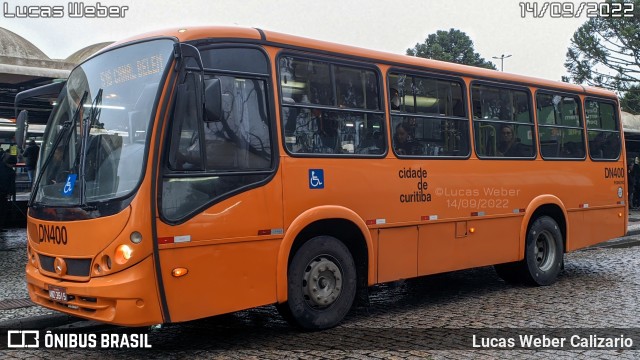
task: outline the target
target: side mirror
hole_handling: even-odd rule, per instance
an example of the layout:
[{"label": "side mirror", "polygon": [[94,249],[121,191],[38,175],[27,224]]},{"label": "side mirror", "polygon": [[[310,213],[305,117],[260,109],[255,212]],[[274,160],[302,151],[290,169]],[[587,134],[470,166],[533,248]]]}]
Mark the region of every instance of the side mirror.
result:
[{"label": "side mirror", "polygon": [[27,110],[22,110],[19,114],[16,120],[16,131],[15,136],[17,147],[23,150],[25,141],[27,134],[28,118],[28,114]]},{"label": "side mirror", "polygon": [[204,105],[205,113],[204,122],[218,122],[222,120],[222,100],[221,83],[219,78],[213,78],[205,81],[205,100]]}]

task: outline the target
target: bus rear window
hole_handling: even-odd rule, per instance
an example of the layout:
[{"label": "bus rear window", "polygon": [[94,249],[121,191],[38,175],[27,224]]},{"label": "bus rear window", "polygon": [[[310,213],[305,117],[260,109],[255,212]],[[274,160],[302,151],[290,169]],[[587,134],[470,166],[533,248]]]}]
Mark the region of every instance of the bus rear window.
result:
[{"label": "bus rear window", "polygon": [[619,129],[619,125],[616,114],[616,107],[614,103],[594,100],[587,100],[585,103],[585,110],[587,122],[587,128],[589,147],[589,152],[592,159],[597,160],[618,160],[621,150],[621,139]]}]

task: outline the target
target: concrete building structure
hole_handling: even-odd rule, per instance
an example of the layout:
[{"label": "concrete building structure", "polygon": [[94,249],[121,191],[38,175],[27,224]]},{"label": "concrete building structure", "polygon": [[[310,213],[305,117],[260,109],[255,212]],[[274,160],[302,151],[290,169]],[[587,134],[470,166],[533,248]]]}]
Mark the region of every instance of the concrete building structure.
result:
[{"label": "concrete building structure", "polygon": [[[91,45],[77,51],[65,59],[51,59],[33,44],[22,37],[8,30],[0,28],[0,119],[15,119],[14,104],[15,95],[24,90],[47,84],[58,79],[66,79],[74,66],[110,43],[102,43]],[[45,123],[52,107],[52,98],[31,98],[20,107],[29,110],[29,122],[34,123]]]}]

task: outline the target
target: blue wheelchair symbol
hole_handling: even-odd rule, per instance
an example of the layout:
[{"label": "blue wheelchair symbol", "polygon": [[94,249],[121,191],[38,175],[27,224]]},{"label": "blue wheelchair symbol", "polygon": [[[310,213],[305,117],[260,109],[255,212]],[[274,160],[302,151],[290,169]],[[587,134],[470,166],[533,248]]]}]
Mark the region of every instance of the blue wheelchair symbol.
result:
[{"label": "blue wheelchair symbol", "polygon": [[75,185],[77,177],[77,174],[70,174],[68,176],[63,189],[62,191],[62,195],[65,196],[71,196],[73,192]]},{"label": "blue wheelchair symbol", "polygon": [[323,169],[309,169],[309,188],[312,189],[324,189],[324,174]]}]

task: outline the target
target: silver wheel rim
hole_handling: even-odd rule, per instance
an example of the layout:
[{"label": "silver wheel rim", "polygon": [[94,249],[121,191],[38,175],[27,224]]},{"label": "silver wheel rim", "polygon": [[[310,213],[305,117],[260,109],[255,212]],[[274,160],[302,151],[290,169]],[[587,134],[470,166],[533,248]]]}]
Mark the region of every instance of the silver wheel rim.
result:
[{"label": "silver wheel rim", "polygon": [[534,254],[535,259],[537,267],[542,271],[547,271],[551,269],[555,261],[556,255],[556,240],[554,236],[548,231],[544,230],[537,235],[535,243]]},{"label": "silver wheel rim", "polygon": [[322,308],[327,307],[334,303],[339,296],[342,290],[343,275],[341,270],[334,259],[326,255],[322,255],[313,259],[306,267],[303,280],[303,291],[305,300],[307,304],[314,308]]}]

